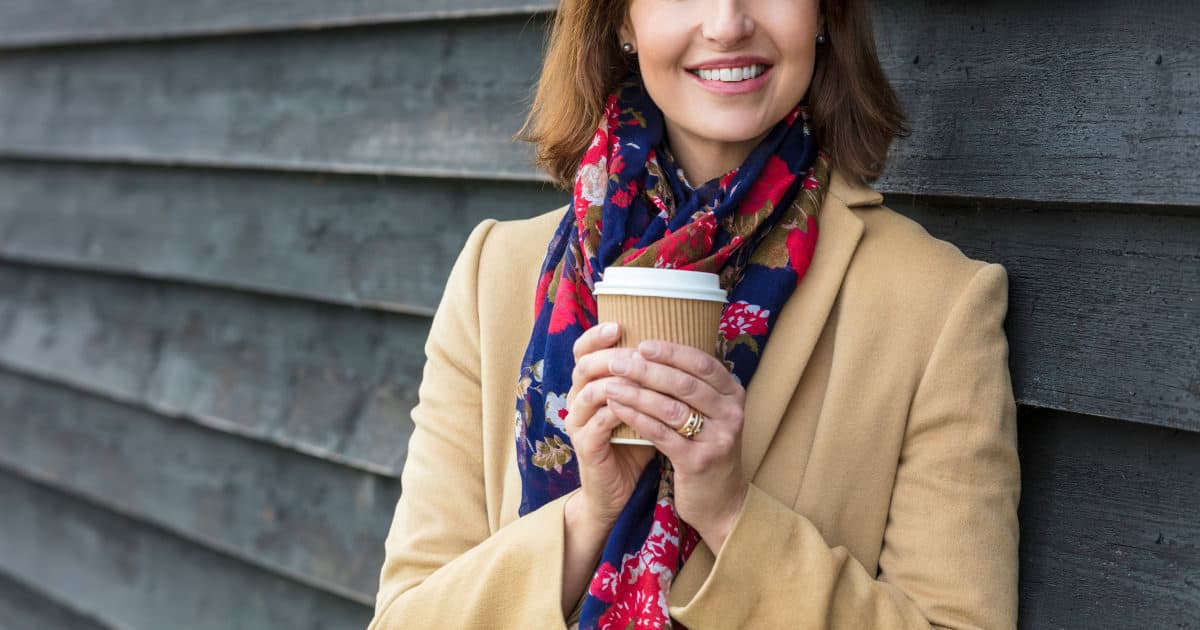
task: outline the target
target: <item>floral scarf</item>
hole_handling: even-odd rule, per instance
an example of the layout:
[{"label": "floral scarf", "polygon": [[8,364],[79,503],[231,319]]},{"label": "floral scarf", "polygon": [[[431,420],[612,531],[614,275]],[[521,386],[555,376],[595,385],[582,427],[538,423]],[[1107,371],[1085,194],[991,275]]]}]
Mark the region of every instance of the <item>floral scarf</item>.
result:
[{"label": "floral scarf", "polygon": [[[717,273],[729,296],[718,331],[718,355],[743,387],[750,382],[779,311],[809,267],[818,237],[816,216],[829,181],[830,165],[811,135],[806,102],[801,102],[769,132],[741,166],[694,189],[685,181],[665,142],[662,114],[635,76],[608,97],[600,123],[577,171],[572,203],[550,241],[534,296],[535,324],[521,366],[516,398],[515,439],[523,492],[519,514],[524,515],[580,486],[578,467],[564,423],[574,361],[572,345],[579,336],[598,321],[593,288],[608,265],[674,268]],[[579,625],[580,630],[683,628],[668,617],[667,594],[673,578],[700,540],[698,533],[675,512],[671,462],[660,453],[647,466],[609,536],[585,598]]]}]

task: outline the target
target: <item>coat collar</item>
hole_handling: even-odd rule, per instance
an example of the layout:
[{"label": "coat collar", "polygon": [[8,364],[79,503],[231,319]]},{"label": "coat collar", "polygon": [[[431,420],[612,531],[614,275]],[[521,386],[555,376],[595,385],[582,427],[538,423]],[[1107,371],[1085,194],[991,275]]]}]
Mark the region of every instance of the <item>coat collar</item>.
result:
[{"label": "coat collar", "polygon": [[742,466],[747,478],[754,479],[828,317],[851,259],[863,232],[863,222],[850,208],[879,205],[883,199],[881,194],[864,185],[849,182],[835,169],[832,173],[828,190],[817,217],[818,237],[812,261],[805,275],[782,308],[753,378],[746,390],[745,422],[742,439]]}]

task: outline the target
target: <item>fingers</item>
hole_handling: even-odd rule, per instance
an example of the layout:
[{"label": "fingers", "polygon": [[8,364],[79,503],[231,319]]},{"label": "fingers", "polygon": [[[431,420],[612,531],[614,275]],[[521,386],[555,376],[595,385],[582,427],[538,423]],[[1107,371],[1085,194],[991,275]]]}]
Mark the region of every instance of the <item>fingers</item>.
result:
[{"label": "fingers", "polygon": [[609,347],[619,340],[619,325],[613,322],[604,322],[585,330],[576,340],[573,345],[573,353],[577,362],[583,356],[598,349]]},{"label": "fingers", "polygon": [[[587,382],[573,399],[569,401],[568,414],[564,422],[568,430],[568,434],[574,441],[577,430],[591,423],[593,417],[606,405],[608,398],[606,387],[608,383],[621,377],[607,376]],[[626,385],[631,384],[625,380]]]},{"label": "fingers", "polygon": [[740,387],[723,363],[713,356],[697,348],[678,344],[647,340],[640,343],[637,350],[644,357],[656,363],[668,365],[693,376],[711,387],[721,395],[735,395]]},{"label": "fingers", "polygon": [[612,432],[622,421],[613,411],[606,406],[602,406],[595,412],[583,426],[571,436],[573,446],[577,453],[581,451],[588,456],[586,460],[593,460],[607,449]]},{"label": "fingers", "polygon": [[575,341],[572,348],[575,366],[572,373],[572,386],[567,395],[567,401],[569,406],[580,388],[596,376],[594,369],[589,370],[588,365],[594,365],[594,361],[586,358],[594,352],[612,346],[620,339],[620,329],[618,324],[611,322],[604,322],[585,330]]},{"label": "fingers", "polygon": [[656,448],[676,463],[684,461],[689,455],[691,451],[689,441],[669,426],[658,419],[614,400],[607,407],[618,420],[627,424],[641,436],[653,443]]},{"label": "fingers", "polygon": [[572,386],[567,395],[567,402],[569,407],[581,388],[591,381],[611,374],[608,368],[609,363],[614,356],[632,354],[634,350],[627,348],[615,348],[609,347],[619,341],[621,332],[618,324],[611,322],[604,322],[585,331],[576,341],[573,347],[575,362],[571,376]]},{"label": "fingers", "polygon": [[577,432],[580,428],[586,425],[599,409],[605,405],[606,398],[599,386],[594,386],[593,381],[585,383],[577,392],[573,389],[574,395],[568,395],[568,414],[564,421],[569,436],[574,440]]},{"label": "fingers", "polygon": [[[634,352],[629,359],[623,361],[619,358],[611,361],[609,367],[612,373],[622,376],[645,387],[691,406],[710,416],[722,415],[724,411],[725,397],[707,382],[674,366],[647,360],[638,352]],[[664,421],[681,416],[677,411],[671,416],[663,416]],[[645,411],[650,412],[652,408],[642,407]],[[686,410],[682,416],[686,419]]]},{"label": "fingers", "polygon": [[645,387],[630,387],[628,383],[613,379],[607,382],[605,386],[605,392],[610,402],[614,401],[647,415],[655,418],[675,429],[682,427],[690,415],[691,409],[684,403],[679,400],[656,391]]}]

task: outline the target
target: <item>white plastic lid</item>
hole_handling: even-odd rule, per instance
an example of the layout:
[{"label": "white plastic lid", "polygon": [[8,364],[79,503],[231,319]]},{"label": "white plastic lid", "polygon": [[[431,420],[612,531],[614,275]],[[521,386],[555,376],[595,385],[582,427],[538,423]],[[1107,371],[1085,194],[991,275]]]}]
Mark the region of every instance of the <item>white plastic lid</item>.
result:
[{"label": "white plastic lid", "polygon": [[690,299],[723,302],[727,300],[726,291],[720,288],[719,276],[715,273],[647,267],[610,266],[606,268],[600,281],[595,284],[594,295],[611,294]]}]

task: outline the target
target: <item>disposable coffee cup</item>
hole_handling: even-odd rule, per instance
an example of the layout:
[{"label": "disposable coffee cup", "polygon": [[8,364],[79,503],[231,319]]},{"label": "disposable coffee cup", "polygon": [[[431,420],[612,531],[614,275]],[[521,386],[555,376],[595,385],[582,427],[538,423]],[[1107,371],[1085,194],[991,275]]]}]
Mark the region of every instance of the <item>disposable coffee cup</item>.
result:
[{"label": "disposable coffee cup", "polygon": [[[672,269],[614,266],[605,268],[602,280],[596,283],[594,290],[600,322],[618,322],[623,330],[617,347],[636,348],[641,341],[650,339],[667,341],[697,348],[715,356],[721,316],[727,299],[726,292],[720,288],[719,275],[712,273]],[[627,425],[621,423],[613,432],[609,442],[623,444],[654,445]]]}]

